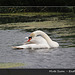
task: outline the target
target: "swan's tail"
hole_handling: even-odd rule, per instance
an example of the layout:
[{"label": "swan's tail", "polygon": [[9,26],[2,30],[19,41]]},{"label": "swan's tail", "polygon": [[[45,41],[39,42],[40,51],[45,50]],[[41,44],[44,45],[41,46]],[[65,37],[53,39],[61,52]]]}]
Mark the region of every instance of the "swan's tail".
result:
[{"label": "swan's tail", "polygon": [[24,48],[17,46],[12,46],[13,49],[24,49]]}]

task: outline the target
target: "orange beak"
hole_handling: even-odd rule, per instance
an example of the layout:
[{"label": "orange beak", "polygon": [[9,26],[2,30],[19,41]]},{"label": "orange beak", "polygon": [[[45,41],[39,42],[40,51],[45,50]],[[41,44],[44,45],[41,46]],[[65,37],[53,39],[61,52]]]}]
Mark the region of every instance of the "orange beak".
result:
[{"label": "orange beak", "polygon": [[30,37],[27,42],[28,42],[32,39]]}]

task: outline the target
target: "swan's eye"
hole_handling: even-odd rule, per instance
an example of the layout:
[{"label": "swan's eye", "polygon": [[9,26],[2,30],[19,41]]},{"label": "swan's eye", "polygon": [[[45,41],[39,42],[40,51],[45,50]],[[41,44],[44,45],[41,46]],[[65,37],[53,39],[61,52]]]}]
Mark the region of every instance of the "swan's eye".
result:
[{"label": "swan's eye", "polygon": [[32,38],[33,37],[28,37],[28,41],[26,42],[29,42]]}]

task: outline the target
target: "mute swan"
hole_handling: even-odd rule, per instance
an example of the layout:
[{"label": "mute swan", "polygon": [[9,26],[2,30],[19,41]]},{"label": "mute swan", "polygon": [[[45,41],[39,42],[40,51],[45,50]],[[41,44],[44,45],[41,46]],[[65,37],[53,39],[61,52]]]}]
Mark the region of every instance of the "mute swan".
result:
[{"label": "mute swan", "polygon": [[[13,48],[21,49],[26,48],[33,48],[31,49],[36,48],[46,48],[59,47],[59,44],[56,42],[51,40],[51,38],[44,32],[40,30],[39,30],[32,32],[28,38],[28,41],[23,44],[24,45],[18,46],[14,46]],[[41,36],[38,36],[39,35]]]}]

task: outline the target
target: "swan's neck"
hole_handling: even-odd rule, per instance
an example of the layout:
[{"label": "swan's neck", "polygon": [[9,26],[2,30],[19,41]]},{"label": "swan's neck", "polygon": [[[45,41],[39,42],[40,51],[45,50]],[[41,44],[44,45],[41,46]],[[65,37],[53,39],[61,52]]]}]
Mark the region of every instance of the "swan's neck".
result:
[{"label": "swan's neck", "polygon": [[39,35],[40,35],[46,40],[50,47],[51,44],[50,44],[52,41],[50,37],[45,33],[41,31],[35,31],[36,36]]}]

